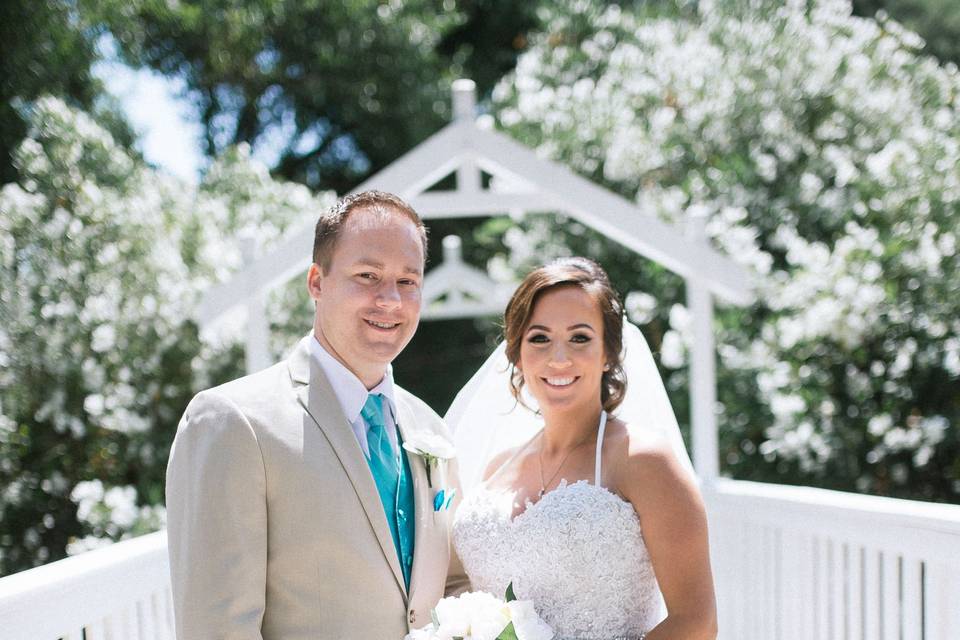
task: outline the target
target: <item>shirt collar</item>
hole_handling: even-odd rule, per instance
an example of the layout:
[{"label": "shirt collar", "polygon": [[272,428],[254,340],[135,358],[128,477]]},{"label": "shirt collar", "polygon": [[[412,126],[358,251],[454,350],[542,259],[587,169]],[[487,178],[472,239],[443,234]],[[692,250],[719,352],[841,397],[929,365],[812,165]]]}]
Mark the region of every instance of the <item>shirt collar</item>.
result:
[{"label": "shirt collar", "polygon": [[317,360],[331,385],[342,409],[349,422],[353,423],[358,419],[369,394],[378,393],[386,398],[393,413],[395,405],[392,366],[388,365],[383,379],[372,389],[368,391],[358,377],[324,348],[314,335],[310,341],[310,348],[312,356]]}]

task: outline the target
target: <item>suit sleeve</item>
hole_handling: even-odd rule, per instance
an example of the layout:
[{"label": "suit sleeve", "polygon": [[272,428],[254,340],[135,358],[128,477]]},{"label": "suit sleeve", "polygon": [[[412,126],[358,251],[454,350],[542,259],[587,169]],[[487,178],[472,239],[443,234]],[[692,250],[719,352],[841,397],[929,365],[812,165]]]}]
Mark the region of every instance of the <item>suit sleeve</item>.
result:
[{"label": "suit sleeve", "polygon": [[190,403],[181,421],[171,450],[166,479],[168,541],[177,639],[184,640],[218,638],[233,640],[262,640],[261,627],[265,604],[267,521],[264,464],[256,434],[243,414],[234,403],[211,392],[203,392]]}]

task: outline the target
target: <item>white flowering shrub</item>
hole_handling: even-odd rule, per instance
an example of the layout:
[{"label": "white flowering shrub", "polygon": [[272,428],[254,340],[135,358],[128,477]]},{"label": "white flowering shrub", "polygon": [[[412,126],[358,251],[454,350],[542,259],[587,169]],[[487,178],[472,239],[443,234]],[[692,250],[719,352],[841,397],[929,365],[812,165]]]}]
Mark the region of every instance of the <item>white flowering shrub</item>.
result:
[{"label": "white flowering shrub", "polygon": [[[723,464],[736,477],[793,482],[936,500],[960,501],[960,270],[956,239],[960,219],[960,79],[956,67],[919,55],[920,39],[893,22],[854,18],[846,0],[768,2],[702,1],[694,17],[642,20],[615,6],[596,8],[576,0],[561,0],[552,7],[546,31],[494,93],[499,124],[518,139],[610,186],[665,220],[681,223],[692,213],[706,214],[712,243],[756,274],[758,301],[749,311],[722,310],[720,344]],[[598,256],[627,294],[628,314],[646,327],[673,389],[683,391],[686,383],[682,282],[581,229],[558,229],[536,219],[521,226],[524,239],[513,244]],[[684,393],[676,393],[678,413],[686,417]]]},{"label": "white flowering shrub", "polygon": [[0,189],[0,498],[0,574],[27,568],[64,555],[159,527],[163,521],[163,478],[169,447],[184,407],[195,391],[240,373],[242,351],[227,339],[222,347],[201,343],[191,316],[201,289],[241,265],[236,236],[253,233],[266,245],[302,215],[314,219],[331,197],[316,198],[302,187],[274,182],[265,169],[250,160],[247,148],[236,148],[212,165],[200,187],[192,187],[156,172],[119,145],[87,115],[52,97],[33,104],[31,130],[15,157],[21,180]]}]

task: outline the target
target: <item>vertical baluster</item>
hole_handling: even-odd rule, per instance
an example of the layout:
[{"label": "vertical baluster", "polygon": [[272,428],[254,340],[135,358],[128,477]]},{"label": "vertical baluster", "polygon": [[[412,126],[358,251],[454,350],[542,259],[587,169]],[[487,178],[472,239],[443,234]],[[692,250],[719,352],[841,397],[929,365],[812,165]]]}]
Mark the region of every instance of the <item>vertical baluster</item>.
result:
[{"label": "vertical baluster", "polygon": [[784,640],[799,640],[798,632],[800,613],[800,582],[797,543],[798,536],[793,526],[789,526],[784,530],[780,552],[783,574],[787,578],[783,585],[783,597],[781,603],[782,618],[784,627],[782,636]]},{"label": "vertical baluster", "polygon": [[742,551],[740,542],[741,528],[739,521],[730,515],[725,506],[717,511],[718,520],[719,554],[717,561],[720,569],[718,585],[718,613],[720,629],[720,637],[741,638],[741,625],[742,607],[739,597],[740,585],[738,581],[737,568],[742,561]]},{"label": "vertical baluster", "polygon": [[846,640],[863,640],[863,622],[865,611],[864,597],[865,591],[864,583],[866,552],[859,544],[851,543],[849,547],[847,556],[848,564],[848,600],[849,604],[847,622],[848,635]]},{"label": "vertical baluster", "polygon": [[833,542],[828,536],[821,536],[817,538],[816,551],[815,609],[815,620],[816,638],[826,639],[830,637],[830,610],[831,606],[830,569],[830,551]]},{"label": "vertical baluster", "polygon": [[925,563],[925,574],[924,587],[926,640],[955,640],[960,626],[960,609],[957,605],[960,600],[960,579],[957,574],[958,567],[951,563],[938,560]]},{"label": "vertical baluster", "polygon": [[741,520],[735,520],[732,516],[730,530],[735,534],[733,560],[734,564],[730,566],[732,579],[728,584],[733,588],[732,601],[734,609],[732,620],[735,631],[733,638],[746,638],[748,632],[747,627],[749,611],[744,580],[748,579],[746,570],[749,560],[748,546],[745,539],[748,528],[747,523]]},{"label": "vertical baluster", "polygon": [[746,522],[744,532],[744,556],[745,560],[744,569],[744,578],[747,583],[743,585],[745,610],[744,621],[745,640],[753,640],[758,637],[758,622],[760,615],[758,600],[758,594],[756,570],[757,566],[754,534],[756,526],[755,522]]},{"label": "vertical baluster", "polygon": [[165,590],[161,601],[162,607],[164,627],[167,632],[165,636],[167,638],[174,639],[176,634],[175,627],[174,609],[172,599],[172,592],[169,586]]},{"label": "vertical baluster", "polygon": [[782,564],[782,530],[778,526],[775,530],[771,552],[771,563],[773,570],[774,581],[772,614],[774,623],[774,634],[771,636],[776,640],[782,640],[783,636],[783,620],[782,609],[784,576]]},{"label": "vertical baluster", "polygon": [[760,552],[762,560],[761,565],[761,581],[763,593],[762,605],[763,609],[762,628],[762,637],[770,639],[775,637],[774,565],[773,558],[773,531],[771,525],[765,524],[761,530],[761,541]]},{"label": "vertical baluster", "polygon": [[106,619],[102,619],[95,622],[88,624],[84,629],[86,637],[86,640],[110,640],[110,638],[107,630]]},{"label": "vertical baluster", "polygon": [[127,603],[118,611],[116,619],[119,637],[125,640],[141,640],[136,623],[136,614],[135,603]]},{"label": "vertical baluster", "polygon": [[798,551],[800,563],[801,589],[800,598],[796,605],[801,612],[800,623],[798,629],[801,638],[814,638],[814,615],[815,589],[814,580],[815,576],[814,567],[813,538],[809,533],[805,532],[801,536]]},{"label": "vertical baluster", "polygon": [[830,609],[829,632],[828,637],[832,640],[845,640],[844,624],[847,608],[846,592],[847,574],[845,566],[846,543],[840,540],[833,540],[831,546],[829,563],[830,561]]},{"label": "vertical baluster", "polygon": [[154,616],[151,605],[151,595],[146,598],[136,603],[136,614],[137,626],[141,640],[159,640],[157,637],[157,630]]},{"label": "vertical baluster", "polygon": [[903,640],[922,640],[922,628],[921,561],[916,556],[904,555],[901,576],[903,588],[902,611],[903,633]]},{"label": "vertical baluster", "polygon": [[880,555],[882,582],[881,586],[882,632],[882,640],[900,640],[900,621],[901,617],[900,604],[900,555],[889,550],[884,550]]},{"label": "vertical baluster", "polygon": [[881,587],[880,582],[880,553],[874,549],[867,549],[865,554],[864,589],[865,598],[864,603],[865,622],[864,633],[867,639],[880,639],[880,623],[881,619],[880,602]]}]

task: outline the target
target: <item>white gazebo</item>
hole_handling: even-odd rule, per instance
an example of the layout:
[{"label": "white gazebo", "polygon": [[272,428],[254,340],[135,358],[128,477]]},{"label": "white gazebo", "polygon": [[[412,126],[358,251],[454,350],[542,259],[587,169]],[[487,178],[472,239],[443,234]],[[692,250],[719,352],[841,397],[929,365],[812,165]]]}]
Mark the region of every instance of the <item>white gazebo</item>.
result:
[{"label": "white gazebo", "polygon": [[[356,189],[392,191],[411,203],[424,219],[550,212],[565,214],[684,277],[693,329],[690,390],[693,457],[709,512],[722,639],[727,640],[821,639],[852,640],[946,640],[960,637],[960,506],[931,504],[796,487],[738,481],[719,478],[713,300],[742,305],[752,301],[751,275],[707,244],[701,219],[694,219],[686,229],[676,229],[623,198],[524,147],[502,133],[477,125],[473,82],[460,79],[453,86],[454,121]],[[5,622],[3,637],[31,639],[85,638],[172,638],[167,580],[154,569],[166,562],[164,531],[0,580],[0,618]],[[314,220],[306,220],[273,249],[262,254],[249,242],[244,248],[247,267],[228,282],[207,291],[197,316],[203,326],[236,312],[246,313],[247,368],[254,371],[270,363],[264,301],[269,290],[304,272],[310,261]],[[444,260],[424,277],[424,319],[498,315],[512,290],[461,260],[459,238],[444,238]],[[147,590],[124,588],[134,575],[150,581]],[[454,189],[441,191],[433,187],[455,173]]]}]

